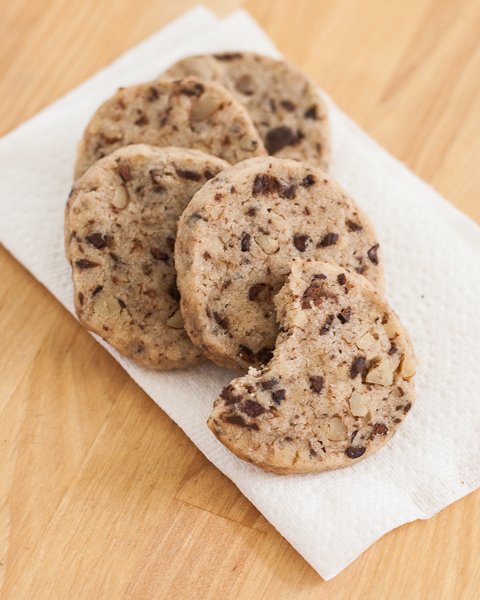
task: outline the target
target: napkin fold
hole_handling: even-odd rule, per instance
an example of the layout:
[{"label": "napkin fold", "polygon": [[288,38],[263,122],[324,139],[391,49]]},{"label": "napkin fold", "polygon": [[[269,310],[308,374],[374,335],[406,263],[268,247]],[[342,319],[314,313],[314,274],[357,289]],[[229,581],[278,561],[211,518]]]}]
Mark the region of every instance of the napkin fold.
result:
[{"label": "napkin fold", "polygon": [[[218,442],[205,423],[221,387],[237,374],[209,363],[181,371],[159,373],[140,368],[97,338],[146,392],[179,425],[206,456],[226,474],[325,580],[334,577],[376,540],[395,527],[419,518],[425,519],[480,486],[480,408],[478,400],[480,385],[480,312],[476,310],[480,293],[480,229],[372,140],[324,95],[329,107],[332,132],[332,174],[369,215],[377,231],[387,266],[387,297],[410,332],[420,361],[417,374],[417,403],[396,436],[376,454],[355,466],[335,472],[281,477],[261,471],[235,457]],[[221,21],[205,8],[199,6],[167,26],[0,140],[0,242],[73,313],[73,286],[63,247],[63,210],[72,182],[76,143],[96,108],[120,87],[153,79],[181,57],[199,53],[247,49],[279,58],[280,54],[256,22],[242,9]]]}]

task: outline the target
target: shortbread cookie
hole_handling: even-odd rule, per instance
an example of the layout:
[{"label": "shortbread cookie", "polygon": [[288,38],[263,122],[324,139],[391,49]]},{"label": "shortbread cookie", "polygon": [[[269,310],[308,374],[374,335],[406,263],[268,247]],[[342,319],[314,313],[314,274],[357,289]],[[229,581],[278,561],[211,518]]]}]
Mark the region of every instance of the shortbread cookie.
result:
[{"label": "shortbread cookie", "polygon": [[237,52],[190,57],[183,59],[171,67],[163,76],[174,78],[189,76],[194,76],[200,79],[220,83],[238,100],[246,107],[270,155],[299,160],[328,171],[330,156],[330,136],[326,105],[316,92],[315,84],[293,65],[261,55],[247,52]]},{"label": "shortbread cookie", "polygon": [[193,195],[204,183],[229,165],[224,161],[198,151],[179,148],[157,148],[145,145],[133,145],[120,149],[97,162],[74,185],[66,209],[66,251],[72,266],[75,308],[81,324],[101,336],[122,354],[147,367],[162,370],[191,366],[203,360],[201,353],[191,342],[183,326],[174,263],[174,249],[178,219]]},{"label": "shortbread cookie", "polygon": [[78,146],[78,154],[74,177],[79,177],[97,160],[126,145],[142,143],[163,147],[172,146],[197,149],[221,158],[232,164],[256,156],[263,156],[267,154],[260,138],[245,108],[220,85],[213,83],[201,83],[192,77],[181,81],[159,81],[119,89],[116,94],[98,109],[85,131],[83,139]]},{"label": "shortbread cookie", "polygon": [[274,348],[278,328],[272,299],[285,282],[293,257],[303,257],[334,262],[362,274],[372,282],[381,293],[384,289],[383,260],[375,232],[367,217],[335,181],[321,171],[297,161],[269,157],[249,160],[228,169],[206,184],[195,196],[180,220],[175,259],[186,329],[193,342],[215,363],[245,372],[249,367],[267,363]]},{"label": "shortbread cookie", "polygon": [[393,436],[415,401],[414,383],[415,365],[413,350],[408,335],[391,308],[365,278],[332,264],[295,259],[289,280],[274,300],[281,328],[272,361],[262,370],[252,369],[247,376],[235,380],[225,387],[216,403],[208,424],[220,441],[239,457],[265,470],[284,475],[329,470],[355,464],[380,448]]}]

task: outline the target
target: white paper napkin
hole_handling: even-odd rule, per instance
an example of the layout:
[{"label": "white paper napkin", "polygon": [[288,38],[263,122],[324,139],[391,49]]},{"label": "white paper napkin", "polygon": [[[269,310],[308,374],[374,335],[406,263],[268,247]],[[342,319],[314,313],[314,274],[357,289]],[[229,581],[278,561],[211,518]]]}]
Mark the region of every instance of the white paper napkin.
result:
[{"label": "white paper napkin", "polygon": [[[425,519],[480,486],[480,310],[480,229],[375,143],[328,99],[333,139],[332,174],[370,215],[378,233],[387,264],[388,298],[411,333],[420,363],[417,378],[418,401],[402,428],[387,446],[359,465],[331,473],[282,477],[265,473],[235,457],[218,442],[205,424],[218,391],[236,374],[209,363],[189,370],[158,373],[139,368],[103,343],[141,387],[171,416],[209,459],[228,476],[276,528],[326,580],[336,575],[376,540],[395,527],[419,518]],[[76,143],[94,110],[119,87],[153,79],[178,59],[189,54],[225,50],[250,50],[278,57],[278,51],[248,14],[240,10],[221,22],[205,8],[196,8],[118,59],[114,63],[0,140],[0,241],[21,262],[73,313],[71,273],[63,251],[63,208],[71,186]]]}]

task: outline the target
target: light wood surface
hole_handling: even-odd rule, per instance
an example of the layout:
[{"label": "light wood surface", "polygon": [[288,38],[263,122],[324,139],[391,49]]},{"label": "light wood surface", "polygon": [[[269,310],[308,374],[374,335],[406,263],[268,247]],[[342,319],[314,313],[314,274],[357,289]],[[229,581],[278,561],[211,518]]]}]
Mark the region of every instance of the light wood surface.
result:
[{"label": "light wood surface", "polygon": [[[448,600],[480,598],[480,491],[475,492],[429,520],[406,525],[386,535],[331,582],[324,582],[241,494],[232,483],[205,459],[190,441],[34,278],[0,246],[0,596],[1,600],[68,599],[194,600],[199,599]],[[307,71],[360,126],[464,212],[480,223],[480,1],[474,0],[245,0],[211,0],[204,2],[222,16],[241,5],[251,12],[290,61]],[[0,134],[6,133],[195,3],[189,0],[2,0],[0,15]]]}]

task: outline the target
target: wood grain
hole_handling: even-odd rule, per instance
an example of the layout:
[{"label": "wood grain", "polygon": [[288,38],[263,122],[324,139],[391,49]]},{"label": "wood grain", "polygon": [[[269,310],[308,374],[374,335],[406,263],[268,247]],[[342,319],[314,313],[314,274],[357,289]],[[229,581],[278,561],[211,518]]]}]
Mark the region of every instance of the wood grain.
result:
[{"label": "wood grain", "polygon": [[[224,476],[204,458],[191,442],[34,278],[0,246],[0,371],[2,375],[0,393],[0,596],[1,600],[64,599],[229,599],[416,600],[468,600],[480,597],[480,490],[468,496],[427,521],[411,523],[387,534],[337,577],[325,583]],[[321,0],[246,0],[209,0],[206,4],[223,16],[242,4],[263,26],[287,58],[309,73],[364,130],[480,224],[480,3],[476,0]],[[0,134],[6,133],[194,4],[194,0],[42,0],[3,0],[0,29]]]}]

